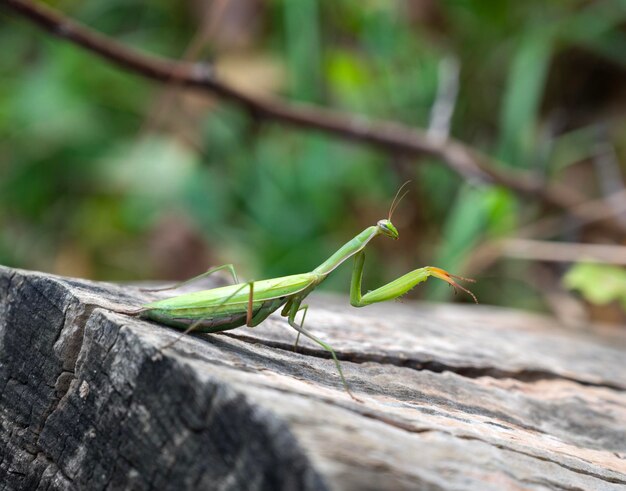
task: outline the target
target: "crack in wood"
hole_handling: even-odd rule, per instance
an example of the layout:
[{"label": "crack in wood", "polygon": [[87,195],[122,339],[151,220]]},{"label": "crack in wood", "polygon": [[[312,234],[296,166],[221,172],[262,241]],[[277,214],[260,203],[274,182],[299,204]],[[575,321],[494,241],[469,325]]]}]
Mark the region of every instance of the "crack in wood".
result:
[{"label": "crack in wood", "polygon": [[[620,392],[626,392],[626,388],[618,384],[614,384],[607,381],[601,382],[594,382],[564,375],[542,369],[529,368],[517,370],[506,370],[491,366],[454,365],[434,360],[409,359],[362,352],[358,353],[335,349],[336,354],[339,360],[360,364],[365,363],[377,363],[435,373],[451,372],[467,378],[474,379],[489,377],[496,379],[514,379],[521,382],[530,383],[549,380],[561,380],[576,383],[583,386],[604,388]],[[293,351],[293,344],[272,340],[263,339],[238,333],[223,332],[211,334],[228,337],[252,344],[260,344],[265,346],[289,351]],[[330,354],[325,350],[303,346],[299,346],[296,352],[304,355],[331,360]],[[193,336],[203,340],[204,334],[194,334]]]},{"label": "crack in wood", "polygon": [[[523,455],[533,458],[556,465],[573,472],[580,474],[585,475],[607,482],[618,484],[626,484],[626,479],[620,479],[608,476],[603,476],[597,473],[589,472],[579,468],[574,467],[547,457],[526,452],[493,442],[491,442],[469,435],[456,435],[459,439],[480,441],[480,442],[502,449]],[[569,458],[575,458],[584,461],[584,459],[568,455]],[[591,462],[585,462],[589,465],[593,465]]]}]

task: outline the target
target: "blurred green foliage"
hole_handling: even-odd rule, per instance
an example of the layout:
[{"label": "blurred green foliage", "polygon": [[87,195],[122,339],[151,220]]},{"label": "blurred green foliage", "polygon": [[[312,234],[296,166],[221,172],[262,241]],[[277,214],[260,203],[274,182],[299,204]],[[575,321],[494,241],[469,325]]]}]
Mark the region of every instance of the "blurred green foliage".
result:
[{"label": "blurred green foliage", "polygon": [[570,289],[579,291],[586,298],[591,302],[598,305],[606,305],[614,301],[618,301],[626,310],[626,271],[622,268],[610,265],[589,263],[581,262],[572,267],[563,278],[564,285]]},{"label": "blurred green foliage", "polygon": [[[279,124],[255,120],[234,105],[201,101],[197,97],[163,94],[163,88],[111,66],[83,50],[49,36],[0,11],[0,260],[1,264],[113,280],[186,277],[211,265],[233,261],[245,277],[262,278],[312,269],[358,231],[384,217],[396,189],[405,179],[413,179],[411,192],[396,213],[402,241],[392,244],[380,239],[368,254],[367,285],[374,285],[427,263],[462,273],[473,250],[485,240],[510,233],[540,211],[536,205],[519,202],[509,191],[468,184],[434,161],[410,159]],[[268,85],[281,96],[426,129],[437,93],[440,62],[450,56],[460,63],[460,90],[450,134],[511,166],[534,171],[559,180],[571,166],[592,154],[591,127],[606,119],[601,107],[594,107],[581,122],[567,119],[575,112],[550,90],[550,80],[569,68],[558,63],[560,54],[581,50],[596,63],[624,73],[626,2],[562,0],[557,2],[500,0],[430,1],[345,0],[237,1],[243,15],[219,18],[204,42],[201,58],[219,62],[233,60],[242,52],[268,70],[283,74]],[[191,2],[64,1],[50,2],[54,7],[126,44],[164,56],[181,58],[187,47],[218,12]],[[484,278],[475,289],[483,302],[536,306],[539,298],[523,279],[494,281]],[[626,135],[623,119],[612,122],[610,138],[618,152],[623,152]],[[499,266],[485,276],[525,275],[519,266]],[[327,285],[347,292],[349,265]],[[555,111],[566,118],[560,131],[544,131]],[[441,298],[450,290],[430,286],[430,296]],[[245,38],[229,45],[228,27]],[[233,76],[254,78],[241,63]]]}]

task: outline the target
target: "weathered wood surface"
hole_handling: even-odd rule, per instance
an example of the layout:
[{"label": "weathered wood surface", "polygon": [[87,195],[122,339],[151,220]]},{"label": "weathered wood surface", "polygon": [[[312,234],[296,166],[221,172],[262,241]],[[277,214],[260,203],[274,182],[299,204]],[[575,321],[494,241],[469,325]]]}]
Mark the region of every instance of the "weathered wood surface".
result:
[{"label": "weathered wood surface", "polygon": [[254,329],[241,328],[226,335],[188,336],[156,358],[158,348],[178,334],[172,330],[111,311],[138,305],[147,298],[134,288],[70,279],[0,267],[0,489],[313,489],[364,490],[368,489],[485,490],[527,489],[626,490],[626,341],[622,335],[599,332],[581,334],[562,330],[546,318],[480,306],[430,306],[406,302],[352,309],[343,298],[320,296],[312,299],[307,319],[308,327],[336,348],[350,385],[364,403],[353,402],[343,391],[334,367],[323,351],[305,341],[300,353],[291,352],[295,334],[279,316]]}]

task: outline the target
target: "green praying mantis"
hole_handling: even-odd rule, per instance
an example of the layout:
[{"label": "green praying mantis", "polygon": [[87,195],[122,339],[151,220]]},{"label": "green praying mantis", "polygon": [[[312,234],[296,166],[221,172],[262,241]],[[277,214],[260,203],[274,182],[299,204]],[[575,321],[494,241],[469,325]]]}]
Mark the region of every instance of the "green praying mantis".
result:
[{"label": "green praying mantis", "polygon": [[[295,349],[301,334],[310,339],[329,352],[333,359],[346,392],[354,399],[358,400],[350,391],[334,349],[304,327],[308,305],[301,302],[337,268],[347,260],[354,256],[350,290],[350,304],[355,307],[361,307],[398,298],[431,276],[442,280],[468,293],[477,302],[475,295],[454,280],[472,280],[451,274],[440,268],[429,266],[414,270],[374,290],[363,294],[361,286],[365,257],[364,250],[373,238],[381,235],[397,240],[400,235],[391,221],[392,213],[406,193],[397,199],[404,184],[394,198],[387,219],[378,220],[377,224],[366,228],[349,241],[311,272],[263,280],[240,283],[232,263],[213,268],[201,275],[173,287],[152,291],[159,291],[173,289],[225,269],[231,272],[235,284],[228,286],[184,294],[146,304],[139,309],[128,313],[184,330],[179,337],[161,348],[165,349],[173,344],[184,335],[193,331],[216,333],[243,326],[254,327],[264,321],[272,313],[282,307],[280,315],[287,318],[288,323],[297,333]],[[296,316],[302,310],[301,322],[296,322]]]}]

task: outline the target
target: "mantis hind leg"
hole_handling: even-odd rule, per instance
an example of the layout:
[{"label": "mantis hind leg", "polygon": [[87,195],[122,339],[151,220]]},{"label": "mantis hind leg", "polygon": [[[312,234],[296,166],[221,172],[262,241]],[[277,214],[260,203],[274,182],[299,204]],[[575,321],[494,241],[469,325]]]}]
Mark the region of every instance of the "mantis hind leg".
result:
[{"label": "mantis hind leg", "polygon": [[228,269],[232,276],[235,284],[239,284],[238,276],[237,275],[233,264],[229,263],[209,269],[206,272],[194,277],[175,284],[175,285],[167,287],[154,289],[146,289],[142,288],[141,291],[150,292],[156,292],[172,290],[177,289],[187,284],[189,284],[211,275],[216,272],[221,270]]},{"label": "mantis hind leg", "polygon": [[[304,315],[300,326],[295,321],[295,315],[301,309],[299,305],[294,304],[288,319],[289,325],[298,332],[298,337],[301,334],[307,337],[319,345],[325,350],[329,352],[332,357],[344,387],[349,396],[356,401],[361,402],[351,391],[348,385],[344,375],[339,361],[334,350],[331,346],[320,339],[303,327],[304,319]],[[302,307],[305,311],[308,309],[308,305],[302,306]]]}]

